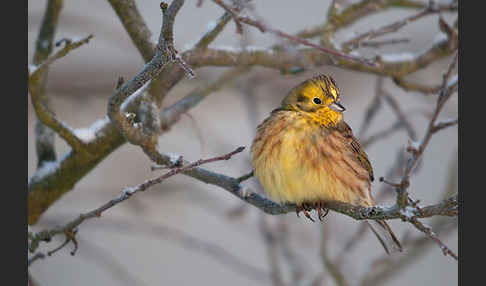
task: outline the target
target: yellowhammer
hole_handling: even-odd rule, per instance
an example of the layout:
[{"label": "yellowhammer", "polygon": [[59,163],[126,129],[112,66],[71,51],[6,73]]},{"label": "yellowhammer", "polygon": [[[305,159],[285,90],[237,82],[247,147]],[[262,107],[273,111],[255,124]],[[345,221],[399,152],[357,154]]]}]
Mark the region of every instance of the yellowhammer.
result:
[{"label": "yellowhammer", "polygon": [[[340,102],[339,91],[334,80],[330,76],[319,75],[294,87],[283,100],[281,106],[273,111],[257,128],[257,133],[251,148],[254,173],[262,185],[266,194],[273,200],[282,203],[293,203],[297,205],[297,216],[300,210],[313,221],[308,212],[310,204],[317,209],[319,219],[326,215],[322,213],[326,201],[339,201],[361,206],[370,207],[376,205],[370,193],[371,183],[374,179],[371,165],[366,154],[352,132],[351,128],[344,122],[342,113],[345,109]],[[401,250],[401,245],[386,222],[371,220],[368,224],[387,252]],[[374,229],[370,223],[376,224]]]}]

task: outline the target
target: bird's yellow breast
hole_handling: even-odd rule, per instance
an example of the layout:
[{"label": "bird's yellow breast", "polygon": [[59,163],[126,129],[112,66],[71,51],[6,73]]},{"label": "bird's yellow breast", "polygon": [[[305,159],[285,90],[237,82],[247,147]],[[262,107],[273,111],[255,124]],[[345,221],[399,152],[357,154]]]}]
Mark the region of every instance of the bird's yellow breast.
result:
[{"label": "bird's yellow breast", "polygon": [[290,111],[279,111],[274,113],[258,127],[256,136],[251,149],[255,175],[262,185],[266,194],[273,200],[280,202],[289,202],[298,204],[321,201],[340,201],[362,205],[370,204],[372,200],[369,196],[370,182],[364,178],[368,175],[365,170],[349,158],[345,144],[339,134],[321,125],[302,113]]}]

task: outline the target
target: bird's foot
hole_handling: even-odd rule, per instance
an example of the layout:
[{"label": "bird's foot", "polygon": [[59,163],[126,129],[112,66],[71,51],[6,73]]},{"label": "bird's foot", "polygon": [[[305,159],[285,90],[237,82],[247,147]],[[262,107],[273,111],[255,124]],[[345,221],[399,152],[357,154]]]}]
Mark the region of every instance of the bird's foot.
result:
[{"label": "bird's foot", "polygon": [[313,218],[310,216],[309,211],[313,210],[312,209],[308,204],[304,203],[302,203],[302,205],[296,207],[296,213],[299,218],[299,213],[302,211],[307,218],[313,222],[315,222]]},{"label": "bird's foot", "polygon": [[323,221],[323,219],[328,213],[329,211],[330,210],[324,207],[325,204],[322,202],[317,202],[315,205],[315,207],[317,211],[319,220],[322,221]]}]

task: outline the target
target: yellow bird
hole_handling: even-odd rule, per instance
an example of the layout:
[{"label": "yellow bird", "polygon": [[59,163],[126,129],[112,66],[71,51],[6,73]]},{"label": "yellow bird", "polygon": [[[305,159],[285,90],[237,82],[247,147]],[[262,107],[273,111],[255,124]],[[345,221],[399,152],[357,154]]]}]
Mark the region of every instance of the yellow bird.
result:
[{"label": "yellow bird", "polygon": [[[313,221],[308,212],[312,204],[317,210],[319,219],[326,215],[322,213],[327,201],[338,201],[366,207],[376,206],[371,194],[371,183],[374,179],[371,165],[366,154],[353,134],[351,129],[343,119],[342,112],[346,109],[341,105],[339,91],[335,82],[330,76],[318,75],[295,86],[283,100],[280,107],[272,111],[270,116],[259,125],[251,149],[254,173],[262,185],[267,196],[278,203],[293,203],[297,205],[297,216],[301,210]],[[388,253],[402,250],[400,243],[385,221],[369,220],[368,224]]]}]

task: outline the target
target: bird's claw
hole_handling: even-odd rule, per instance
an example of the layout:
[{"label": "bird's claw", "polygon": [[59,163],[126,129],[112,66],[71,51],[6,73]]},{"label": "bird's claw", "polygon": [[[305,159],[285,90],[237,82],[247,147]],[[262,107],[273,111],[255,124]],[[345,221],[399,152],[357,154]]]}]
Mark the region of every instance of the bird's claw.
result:
[{"label": "bird's claw", "polygon": [[316,204],[316,208],[318,215],[319,220],[322,221],[323,221],[323,218],[328,214],[329,210],[330,209],[324,208],[324,203],[320,202],[319,202],[317,203]]},{"label": "bird's claw", "polygon": [[297,206],[296,209],[296,213],[299,218],[299,213],[302,211],[307,218],[313,222],[315,222],[315,221],[308,212],[312,210],[312,208],[311,207],[304,203],[300,206]]}]

